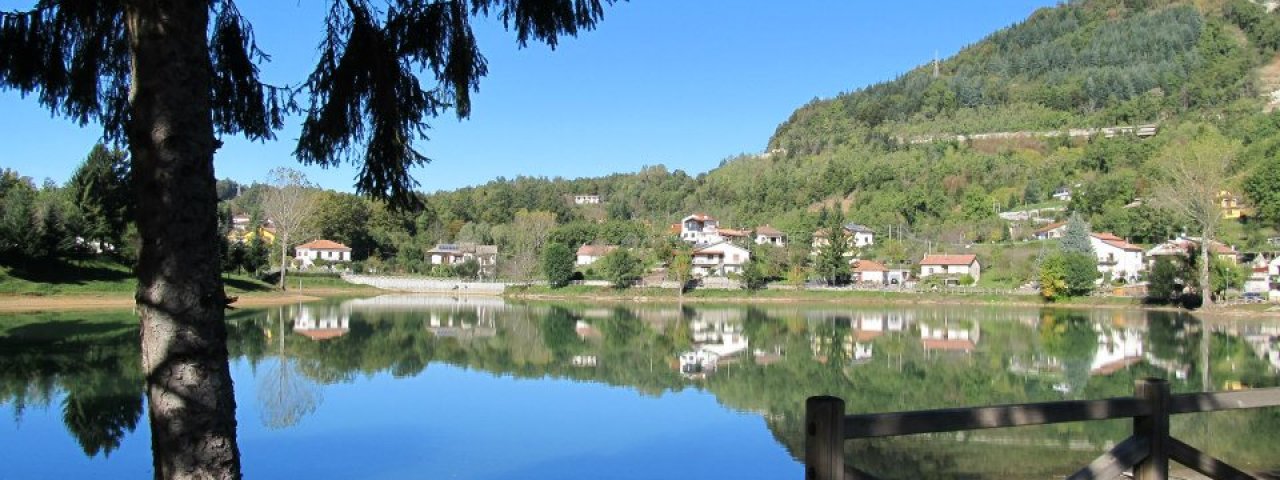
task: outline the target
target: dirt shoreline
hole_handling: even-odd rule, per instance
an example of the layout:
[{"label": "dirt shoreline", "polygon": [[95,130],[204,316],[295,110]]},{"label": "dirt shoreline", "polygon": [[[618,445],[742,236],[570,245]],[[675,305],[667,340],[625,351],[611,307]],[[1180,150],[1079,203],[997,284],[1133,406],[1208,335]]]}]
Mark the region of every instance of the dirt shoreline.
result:
[{"label": "dirt shoreline", "polygon": [[[0,295],[0,313],[28,313],[58,311],[106,310],[132,310],[135,303],[133,293],[120,293],[56,295]],[[364,288],[351,289],[347,288],[317,288],[307,288],[302,292],[269,292],[240,294],[231,307],[242,308],[264,307],[317,301],[328,297],[367,294],[375,292]]]},{"label": "dirt shoreline", "polygon": [[1040,308],[1137,310],[1175,312],[1184,312],[1210,319],[1239,319],[1243,318],[1272,319],[1280,318],[1280,309],[1272,311],[1254,311],[1238,309],[1216,309],[1209,311],[1187,310],[1180,307],[1136,304],[1124,305],[1100,303],[1096,304],[1080,303],[1058,304],[1015,300],[993,301],[958,297],[884,298],[852,297],[836,298],[764,297],[686,297],[682,300],[676,297],[636,295],[632,296],[588,294],[508,293],[503,297],[512,300],[539,301],[582,301],[600,303],[640,303],[644,304],[667,303],[728,304],[761,304],[784,305],[821,304],[867,306],[887,305],[904,306],[983,306]]}]

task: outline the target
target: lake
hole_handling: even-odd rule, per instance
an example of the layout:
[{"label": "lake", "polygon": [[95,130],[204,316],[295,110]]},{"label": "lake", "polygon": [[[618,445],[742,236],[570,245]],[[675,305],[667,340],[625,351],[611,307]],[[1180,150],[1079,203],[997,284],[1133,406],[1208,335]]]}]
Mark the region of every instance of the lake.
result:
[{"label": "lake", "polygon": [[[908,307],[523,304],[493,298],[390,295],[228,313],[229,344],[244,472],[250,478],[666,479],[670,478],[801,479],[803,402],[810,395],[830,394],[845,398],[852,413],[1131,395],[1136,378],[1166,377],[1175,392],[1280,386],[1280,321],[1241,320],[1204,326],[1189,314],[1130,310],[969,307]],[[0,478],[149,478],[152,470],[135,320],[129,313],[0,314]],[[846,442],[850,463],[886,478],[1062,478],[1129,435],[1130,421],[1118,420]],[[1173,435],[1239,466],[1265,471],[1280,469],[1280,408],[1175,416]]]}]

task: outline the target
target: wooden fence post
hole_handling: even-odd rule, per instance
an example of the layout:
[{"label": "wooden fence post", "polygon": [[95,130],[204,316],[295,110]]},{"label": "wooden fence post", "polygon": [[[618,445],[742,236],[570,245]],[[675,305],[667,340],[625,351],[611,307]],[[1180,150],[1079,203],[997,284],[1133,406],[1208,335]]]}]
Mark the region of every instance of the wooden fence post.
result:
[{"label": "wooden fence post", "polygon": [[829,396],[816,396],[807,399],[805,425],[806,432],[805,449],[805,480],[844,480],[844,430],[845,402],[840,398]]},{"label": "wooden fence post", "polygon": [[1150,406],[1150,415],[1134,417],[1134,437],[1146,439],[1149,446],[1149,454],[1134,467],[1134,480],[1167,480],[1169,468],[1168,450],[1170,394],[1169,385],[1165,380],[1157,378],[1145,378],[1137,381],[1135,385],[1135,398]]}]

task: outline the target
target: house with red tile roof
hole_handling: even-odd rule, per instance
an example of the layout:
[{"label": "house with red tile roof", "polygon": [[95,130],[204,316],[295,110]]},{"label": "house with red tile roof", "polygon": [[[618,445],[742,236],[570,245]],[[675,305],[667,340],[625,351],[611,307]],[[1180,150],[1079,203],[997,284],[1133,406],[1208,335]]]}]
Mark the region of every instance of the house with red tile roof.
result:
[{"label": "house with red tile roof", "polygon": [[928,254],[919,262],[920,270],[919,278],[924,278],[935,275],[943,275],[956,278],[966,275],[971,276],[975,282],[980,279],[981,271],[981,266],[976,254]]},{"label": "house with red tile roof", "polygon": [[785,246],[786,238],[785,234],[772,226],[766,225],[755,228],[755,243],[759,245],[767,244],[781,247]]},{"label": "house with red tile roof", "polygon": [[853,283],[866,284],[886,285],[888,269],[884,264],[870,260],[860,259],[856,259],[851,262],[852,270],[852,279]]},{"label": "house with red tile roof", "polygon": [[576,265],[581,266],[590,265],[602,257],[618,248],[617,246],[603,245],[595,245],[585,244],[576,251]]},{"label": "house with red tile roof", "polygon": [[696,245],[705,245],[718,243],[724,241],[724,237],[720,236],[718,220],[708,215],[701,213],[695,213],[684,218],[681,222],[680,239]]},{"label": "house with red tile roof", "polygon": [[331,262],[350,262],[352,249],[340,243],[328,240],[318,239],[302,244],[295,248],[295,258],[303,267],[309,267],[317,260],[323,260]]},{"label": "house with red tile roof", "polygon": [[1146,269],[1145,256],[1144,250],[1109,232],[1095,232],[1090,234],[1090,242],[1097,259],[1097,268],[1100,273],[1110,274],[1112,278],[1123,279],[1127,282],[1132,283],[1137,281],[1139,273]]}]

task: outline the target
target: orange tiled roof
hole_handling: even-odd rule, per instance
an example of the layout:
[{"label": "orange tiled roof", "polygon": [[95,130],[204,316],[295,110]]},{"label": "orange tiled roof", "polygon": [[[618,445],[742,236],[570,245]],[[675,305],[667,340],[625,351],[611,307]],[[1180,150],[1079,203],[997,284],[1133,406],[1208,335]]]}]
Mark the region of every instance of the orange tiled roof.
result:
[{"label": "orange tiled roof", "polygon": [[978,258],[973,254],[934,254],[932,255],[926,255],[920,262],[921,265],[971,265]]},{"label": "orange tiled roof", "polygon": [[318,239],[298,246],[297,248],[305,248],[313,250],[331,250],[350,251],[350,248],[340,243],[328,240]]}]

